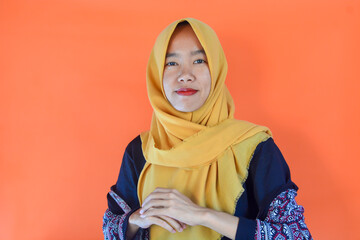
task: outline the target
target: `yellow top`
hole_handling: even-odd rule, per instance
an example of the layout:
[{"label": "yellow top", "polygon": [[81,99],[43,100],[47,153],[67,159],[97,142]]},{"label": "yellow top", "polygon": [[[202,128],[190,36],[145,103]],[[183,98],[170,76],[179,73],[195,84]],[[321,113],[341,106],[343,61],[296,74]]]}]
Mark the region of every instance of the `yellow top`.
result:
[{"label": "yellow top", "polygon": [[[147,71],[147,84],[149,99],[154,111],[150,131],[141,134],[142,148],[146,162],[138,182],[138,195],[140,203],[157,187],[170,188],[176,189],[188,197],[195,203],[201,206],[229,213],[234,214],[236,203],[244,190],[242,186],[247,177],[249,164],[253,153],[257,145],[271,136],[270,129],[247,122],[234,119],[234,104],[231,96],[225,85],[225,81],[227,70],[227,63],[223,50],[215,32],[207,25],[193,18],[184,18],[174,22],[161,32],[156,41],[150,56]],[[167,48],[170,38],[178,23],[187,21],[194,31],[206,53],[212,81],[210,94],[203,106],[193,112],[181,112],[172,107],[166,98],[163,88],[162,79]],[[208,228],[201,226],[194,226],[186,228],[183,232],[171,233],[157,226],[151,226],[149,236],[153,239],[220,239],[220,234]]]}]

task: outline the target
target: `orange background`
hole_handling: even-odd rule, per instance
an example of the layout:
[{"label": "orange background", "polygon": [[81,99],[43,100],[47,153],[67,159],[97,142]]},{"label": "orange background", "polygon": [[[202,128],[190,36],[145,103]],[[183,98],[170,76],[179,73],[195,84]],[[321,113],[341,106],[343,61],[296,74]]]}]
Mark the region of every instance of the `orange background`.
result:
[{"label": "orange background", "polygon": [[106,195],[110,186],[116,182],[124,149],[129,141],[149,127],[152,111],[146,95],[145,72],[148,57],[156,37],[163,28],[176,19],[189,16],[197,18],[207,23],[217,32],[228,59],[229,69],[227,84],[235,100],[237,118],[269,126],[291,169],[294,182],[300,187],[297,201],[305,207],[306,222],[315,239],[358,239],[359,194],[358,187],[360,119],[360,2],[348,0],[211,1],[207,0],[174,2],[170,1],[68,0],[0,0],[0,240],[31,240],[102,239],[102,216],[107,207]]}]

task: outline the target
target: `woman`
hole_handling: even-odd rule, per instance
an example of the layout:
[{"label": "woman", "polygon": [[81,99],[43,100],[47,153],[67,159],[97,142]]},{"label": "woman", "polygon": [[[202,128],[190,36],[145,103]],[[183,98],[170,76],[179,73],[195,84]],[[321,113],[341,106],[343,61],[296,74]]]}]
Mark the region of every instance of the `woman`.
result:
[{"label": "woman", "polygon": [[270,129],[247,122],[234,119],[234,104],[225,84],[227,65],[224,53],[215,32],[207,25],[195,19],[185,18],[172,23],[158,36],[149,60],[147,72],[147,84],[149,98],[154,111],[150,131],[141,134],[130,143],[125,152],[118,180],[108,195],[108,209],[105,214],[103,228],[105,239],[262,239],[312,239],[304,221],[303,208],[295,203],[297,187],[291,180],[288,167],[272,138]]}]

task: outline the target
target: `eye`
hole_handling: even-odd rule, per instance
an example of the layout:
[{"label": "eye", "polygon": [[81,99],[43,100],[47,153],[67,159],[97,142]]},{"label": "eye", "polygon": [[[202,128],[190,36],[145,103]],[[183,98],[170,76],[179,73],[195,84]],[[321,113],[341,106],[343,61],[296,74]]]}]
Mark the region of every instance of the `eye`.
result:
[{"label": "eye", "polygon": [[195,60],[194,63],[200,64],[201,63],[206,63],[206,61],[202,59],[197,59],[199,60]]},{"label": "eye", "polygon": [[178,64],[175,62],[169,62],[164,65],[169,66],[174,66]]}]

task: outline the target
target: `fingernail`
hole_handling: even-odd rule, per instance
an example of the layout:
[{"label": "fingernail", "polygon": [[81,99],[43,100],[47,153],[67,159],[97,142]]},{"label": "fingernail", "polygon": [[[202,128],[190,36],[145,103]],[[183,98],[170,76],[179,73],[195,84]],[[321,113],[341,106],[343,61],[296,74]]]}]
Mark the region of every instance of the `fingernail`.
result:
[{"label": "fingernail", "polygon": [[140,215],[141,218],[145,218],[145,215]]}]

